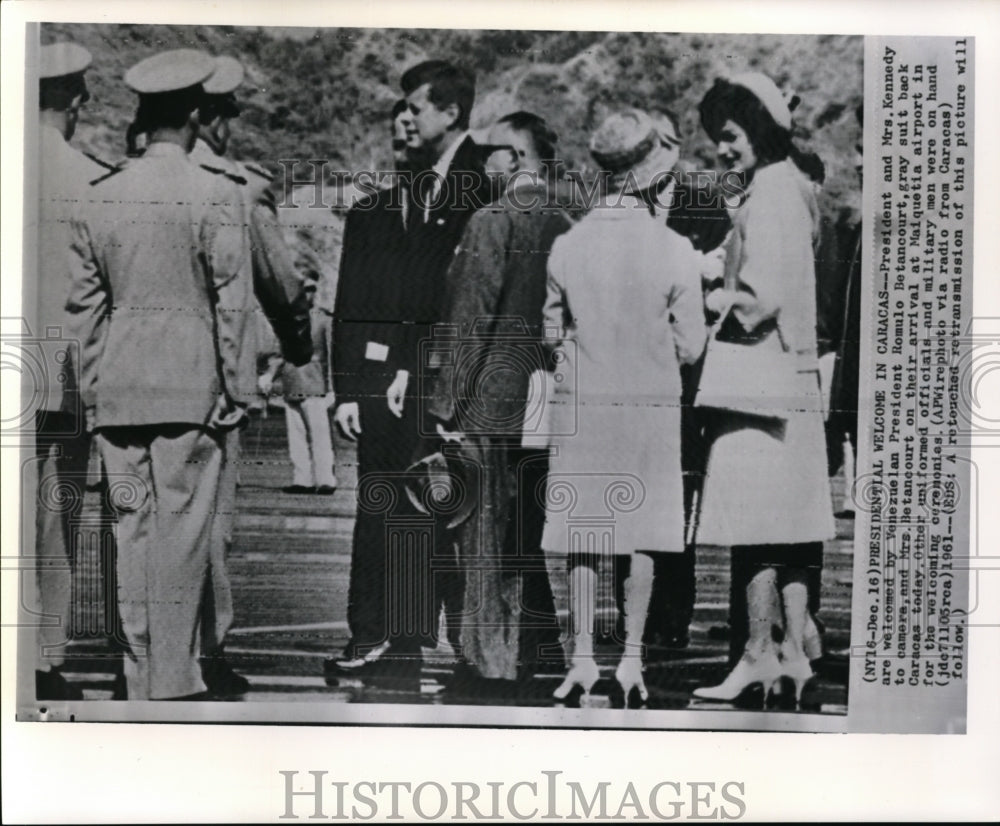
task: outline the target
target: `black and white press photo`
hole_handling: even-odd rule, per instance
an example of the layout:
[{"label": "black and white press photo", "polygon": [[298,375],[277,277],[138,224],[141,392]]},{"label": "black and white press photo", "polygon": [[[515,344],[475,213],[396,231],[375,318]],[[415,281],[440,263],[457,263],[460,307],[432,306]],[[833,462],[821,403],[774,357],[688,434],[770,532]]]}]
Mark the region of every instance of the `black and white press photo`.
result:
[{"label": "black and white press photo", "polygon": [[[960,335],[968,301],[961,264],[971,114],[962,102],[973,85],[954,55],[973,53],[972,40],[886,44],[858,36],[47,23],[29,29],[24,314],[5,328],[5,352],[22,360],[21,554],[32,561],[22,579],[18,710],[25,720],[345,722],[363,705],[373,720],[466,725],[846,731],[851,725],[904,731],[915,723],[867,718],[856,694],[898,682],[940,708],[932,729],[962,726],[965,627],[948,618],[965,602],[951,559],[962,536],[961,472],[947,460],[960,446],[943,365],[959,351],[935,336]],[[877,166],[902,192],[884,205],[892,229],[863,222],[872,123],[908,150]],[[923,614],[893,613],[897,587],[921,589]],[[932,663],[895,657],[921,654],[924,641],[945,652]],[[938,381],[945,403],[914,392]],[[935,486],[917,497],[912,472]]]},{"label": "black and white press photo", "polygon": [[605,820],[966,819],[996,810],[996,557],[993,524],[997,436],[996,209],[988,197],[998,164],[984,142],[996,127],[997,11],[975,4],[640,2],[351,2],[86,4],[25,0],[2,4],[2,311],[0,315],[4,821]]}]

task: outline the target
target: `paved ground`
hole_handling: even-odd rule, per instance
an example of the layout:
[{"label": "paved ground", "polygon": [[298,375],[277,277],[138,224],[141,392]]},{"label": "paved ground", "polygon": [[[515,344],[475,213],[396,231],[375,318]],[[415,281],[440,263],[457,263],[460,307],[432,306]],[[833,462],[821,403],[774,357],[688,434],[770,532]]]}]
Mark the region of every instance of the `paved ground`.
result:
[{"label": "paved ground", "polygon": [[[250,679],[252,689],[245,702],[273,701],[432,703],[551,705],[550,693],[560,681],[559,675],[537,675],[532,695],[513,700],[440,691],[454,660],[447,645],[426,654],[419,693],[366,688],[360,681],[344,680],[335,689],[325,685],[322,675],[323,658],[343,648],[347,638],[345,612],[356,479],[353,446],[341,439],[336,443],[339,487],[334,497],[288,495],[279,490],[290,482],[282,411],[272,411],[268,417],[256,416],[245,433],[235,544],[230,560],[237,618],[227,647],[233,665]],[[689,647],[683,651],[652,651],[646,677],[652,708],[679,709],[691,707],[692,688],[724,678],[727,642],[709,637],[709,628],[724,624],[727,615],[729,562],[726,548],[699,548],[697,562],[697,600]],[[853,521],[838,520],[838,539],[826,544],[822,617],[827,628],[825,656],[812,697],[816,709],[833,714],[846,713],[847,659],[835,652],[846,648],[849,636]],[[66,675],[81,684],[88,699],[109,699],[112,676],[108,661],[100,656],[99,579],[95,549],[87,549],[77,569],[77,615],[80,631]],[[609,644],[598,647],[602,677],[586,704],[613,707],[622,701],[615,696],[613,674],[620,650]],[[566,559],[555,557],[548,563],[563,627],[566,621]],[[87,497],[85,517],[96,510],[96,495]],[[614,606],[602,603],[598,609],[610,617]],[[836,479],[835,494],[842,490],[843,480]]]}]

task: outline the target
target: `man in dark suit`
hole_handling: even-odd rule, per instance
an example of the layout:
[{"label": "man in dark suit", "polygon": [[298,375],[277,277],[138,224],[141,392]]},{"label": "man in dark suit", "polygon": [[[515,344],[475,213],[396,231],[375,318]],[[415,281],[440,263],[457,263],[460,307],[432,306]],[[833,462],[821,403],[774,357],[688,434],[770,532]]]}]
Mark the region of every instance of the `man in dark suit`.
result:
[{"label": "man in dark suit", "polygon": [[[388,410],[387,393],[396,373],[390,364],[402,358],[395,353],[400,344],[400,303],[407,251],[407,230],[411,214],[410,177],[419,168],[420,144],[405,100],[400,99],[392,109],[393,148],[398,174],[390,185],[358,201],[347,214],[334,311],[333,348],[336,422],[345,436],[358,442],[358,504],[353,541],[348,600],[349,641],[341,656],[327,661],[326,672],[332,678],[340,674],[359,673],[384,653],[389,637],[387,593],[387,520],[394,516],[396,506],[406,508],[396,477],[407,467],[416,443],[416,427]],[[387,507],[379,507],[379,498],[387,489],[395,492]]]},{"label": "man in dark suit", "polygon": [[[411,206],[405,243],[406,255],[398,308],[399,337],[386,362],[395,373],[387,394],[388,408],[418,440],[434,436],[423,423],[423,398],[429,391],[433,371],[423,358],[435,324],[441,321],[444,313],[446,273],[471,215],[491,200],[481,151],[467,132],[474,99],[474,79],[468,72],[441,60],[431,60],[410,68],[400,81],[428,169],[412,177]],[[390,609],[390,650],[394,672],[414,680],[419,674],[421,645],[434,645],[441,605],[450,616],[449,629],[454,629],[461,589],[455,568],[454,536],[434,517],[402,523],[388,543],[399,550],[390,561],[390,591],[400,597]]]}]

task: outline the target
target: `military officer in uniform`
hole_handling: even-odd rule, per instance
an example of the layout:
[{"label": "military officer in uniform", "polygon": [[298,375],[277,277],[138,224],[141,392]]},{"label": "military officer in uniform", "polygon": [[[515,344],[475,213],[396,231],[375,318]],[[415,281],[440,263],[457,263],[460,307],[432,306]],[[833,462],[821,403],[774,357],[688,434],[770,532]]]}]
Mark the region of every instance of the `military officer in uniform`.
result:
[{"label": "military officer in uniform", "polygon": [[81,342],[81,393],[89,427],[94,430],[109,476],[122,478],[111,497],[119,512],[118,538],[119,603],[129,650],[125,665],[129,700],[200,698],[207,696],[199,664],[198,620],[209,563],[210,538],[226,431],[237,426],[244,415],[228,388],[237,371],[216,307],[226,286],[237,278],[248,250],[240,194],[234,181],[202,169],[187,158],[200,128],[198,109],[204,101],[203,83],[215,72],[215,60],[200,51],[184,49],[160,53],[131,67],[124,82],[140,96],[135,128],[149,137],[144,155],[93,183],[72,223],[71,288],[68,304],[72,330]]},{"label": "military officer in uniform", "polygon": [[[41,352],[45,368],[42,387],[28,388],[36,397],[36,446],[38,493],[36,504],[37,612],[41,614],[36,669],[36,697],[40,700],[79,699],[82,694],[61,675],[70,623],[72,550],[70,536],[73,504],[82,504],[90,448],[79,400],[79,353],[69,334],[65,308],[70,282],[67,256],[71,240],[69,218],[79,197],[90,181],[107,173],[109,169],[70,146],[81,107],[89,98],[84,75],[93,58],[82,46],[66,42],[43,46],[40,51],[39,181],[40,187],[37,280],[25,279],[25,306],[31,335],[46,341]],[[27,293],[35,287],[35,302]]]},{"label": "military officer in uniform", "polygon": [[[240,114],[235,92],[245,78],[242,64],[231,56],[218,56],[213,74],[203,83],[205,94],[199,113],[199,130],[190,158],[208,172],[227,178],[237,185],[250,238],[249,254],[245,257],[237,279],[227,285],[219,308],[225,320],[223,341],[229,344],[237,370],[229,389],[239,406],[246,406],[256,398],[257,382],[258,333],[268,319],[289,361],[297,365],[309,360],[309,307],[304,280],[297,274],[277,220],[276,205],[270,188],[271,176],[261,167],[227,158],[231,120]],[[224,656],[224,640],[233,620],[233,601],[225,560],[232,542],[240,451],[240,428],[226,433],[217,504],[213,518],[209,574],[201,620],[202,674],[209,689],[216,695],[239,695],[250,688],[246,679],[233,671]]]}]

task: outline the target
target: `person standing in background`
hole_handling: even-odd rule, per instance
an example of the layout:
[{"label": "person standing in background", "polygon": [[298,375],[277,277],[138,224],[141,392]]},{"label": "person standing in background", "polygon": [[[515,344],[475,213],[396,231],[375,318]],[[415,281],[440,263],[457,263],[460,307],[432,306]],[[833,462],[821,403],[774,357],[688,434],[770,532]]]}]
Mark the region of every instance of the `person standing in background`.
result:
[{"label": "person standing in background", "polygon": [[331,312],[315,306],[320,273],[310,268],[304,274],[307,300],[311,308],[312,358],[308,364],[296,366],[279,357],[270,360],[268,370],[259,378],[259,391],[266,396],[271,394],[275,378],[280,376],[285,410],[289,453],[293,474],[292,484],[283,488],[284,493],[331,496],[336,492],[335,457],[330,426],[329,409],[334,401],[331,368]]},{"label": "person standing in background", "polygon": [[[232,120],[241,113],[235,94],[244,79],[243,65],[232,56],[215,57],[215,71],[203,84],[205,95],[199,111],[199,135],[189,157],[207,171],[227,178],[237,185],[243,205],[245,227],[249,235],[248,253],[240,268],[239,276],[228,285],[220,300],[222,343],[230,349],[229,359],[238,366],[229,383],[234,400],[244,409],[255,401],[257,390],[257,360],[262,317],[270,323],[286,354],[297,364],[308,356],[310,319],[307,286],[297,273],[279,227],[269,174],[257,165],[227,158]],[[201,619],[202,673],[209,690],[216,696],[236,696],[250,689],[246,679],[232,670],[224,655],[225,638],[233,621],[233,599],[225,561],[232,546],[241,450],[241,428],[226,433],[218,498],[213,519],[209,578]]]},{"label": "person standing in background", "polygon": [[80,398],[80,353],[70,334],[70,322],[65,307],[71,284],[69,252],[72,241],[70,218],[91,181],[107,175],[110,168],[95,161],[71,146],[81,107],[90,97],[84,75],[93,58],[85,48],[68,42],[41,46],[39,70],[39,175],[40,179],[38,268],[33,311],[30,299],[25,300],[31,335],[48,340],[43,352],[45,386],[29,388],[40,400],[35,419],[36,455],[39,486],[36,499],[37,614],[41,615],[35,678],[36,697],[40,700],[81,699],[81,693],[61,675],[71,624],[71,570],[74,563],[69,521],[74,509],[61,500],[72,489],[68,501],[82,504],[92,440],[86,430]]}]

